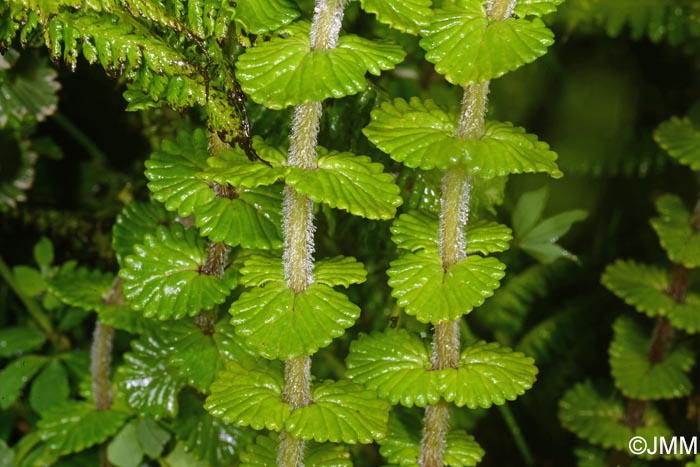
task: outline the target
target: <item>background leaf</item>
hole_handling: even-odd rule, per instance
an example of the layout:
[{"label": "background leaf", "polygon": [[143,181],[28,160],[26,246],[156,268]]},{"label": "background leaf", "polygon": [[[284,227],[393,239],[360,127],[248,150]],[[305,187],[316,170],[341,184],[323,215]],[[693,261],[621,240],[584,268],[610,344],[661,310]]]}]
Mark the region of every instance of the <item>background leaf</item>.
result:
[{"label": "background leaf", "polygon": [[614,336],[609,349],[611,371],[616,385],[626,397],[639,400],[654,400],[678,398],[688,395],[692,390],[692,383],[688,374],[695,361],[693,349],[681,343],[675,345],[657,362],[651,362],[649,358],[651,335],[629,317],[619,317],[613,326]]},{"label": "background leaf", "polygon": [[14,360],[0,371],[0,408],[4,410],[10,407],[18,398],[22,389],[32,378],[49,360],[47,357],[36,355],[27,355]]},{"label": "background leaf", "polygon": [[602,276],[601,281],[605,286],[628,304],[650,317],[666,315],[677,306],[674,301],[666,292],[669,286],[669,280],[667,271],[651,266],[639,264],[633,261],[625,261],[619,260],[609,265]]},{"label": "background leaf", "polygon": [[66,401],[70,393],[70,389],[67,372],[60,362],[53,360],[43,367],[41,371],[33,381],[30,389],[29,398],[30,405],[36,412],[41,414],[53,407],[57,406]]},{"label": "background leaf", "polygon": [[670,259],[675,263],[681,264],[689,268],[695,268],[700,266],[700,234],[693,224],[693,216],[686,208],[678,196],[666,194],[660,197],[655,204],[660,216],[651,220],[651,224],[657,233],[662,246],[666,251]]},{"label": "background leaf", "polygon": [[671,157],[688,166],[695,171],[700,170],[700,131],[697,130],[689,119],[681,119],[674,117],[668,121],[661,124],[656,130],[654,134],[654,139]]},{"label": "background leaf", "polygon": [[46,335],[42,332],[32,327],[18,326],[4,328],[0,330],[0,357],[6,358],[9,357],[17,357],[24,353],[41,347],[46,340]]},{"label": "background leaf", "polygon": [[559,417],[564,427],[575,433],[579,437],[595,445],[620,450],[628,449],[629,440],[634,436],[641,436],[653,443],[653,438],[671,436],[671,431],[666,426],[658,411],[652,406],[647,406],[641,425],[634,430],[625,425],[625,409],[622,402],[618,397],[601,394],[590,381],[585,381],[568,390],[560,401]]}]

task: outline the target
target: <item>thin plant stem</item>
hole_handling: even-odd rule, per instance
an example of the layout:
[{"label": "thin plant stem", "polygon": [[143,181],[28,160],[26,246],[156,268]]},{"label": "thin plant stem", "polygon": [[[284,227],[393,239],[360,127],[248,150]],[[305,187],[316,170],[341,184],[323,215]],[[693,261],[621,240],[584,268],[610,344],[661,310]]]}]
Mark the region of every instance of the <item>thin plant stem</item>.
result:
[{"label": "thin plant stem", "polygon": [[44,332],[52,343],[58,346],[61,340],[59,335],[55,331],[48,316],[46,315],[37,302],[28,297],[20,290],[10,269],[1,256],[0,259],[0,275],[24,305],[29,314]]},{"label": "thin plant stem", "polygon": [[91,157],[95,161],[101,164],[105,164],[108,159],[105,153],[79,128],[69,119],[60,112],[57,112],[52,115],[51,119],[58,125],[76,141],[80,144]]},{"label": "thin plant stem", "polygon": [[525,465],[529,467],[534,465],[534,460],[531,452],[524,437],[521,429],[517,422],[513,413],[508,405],[504,404],[505,405],[497,406],[514,440],[523,460]]},{"label": "thin plant stem", "polygon": [[[287,287],[296,294],[302,293],[314,282],[313,271],[314,236],[315,230],[313,211],[313,202],[307,197],[288,186],[284,192],[283,210],[284,214],[283,221],[284,246],[283,257],[284,271]],[[309,102],[296,107],[293,115],[288,165],[308,169],[316,168],[316,149],[322,113],[322,102]],[[346,0],[317,0],[315,7],[310,36],[311,50],[326,50],[335,47],[339,36]],[[308,355],[285,361],[285,386],[283,397],[293,411],[311,403],[310,377],[311,359]],[[303,467],[305,442],[282,430],[277,456],[277,466],[282,467]]]},{"label": "thin plant stem", "polygon": [[[446,170],[442,182],[440,225],[440,254],[444,271],[465,257],[466,245],[464,231],[469,219],[469,203],[471,184],[469,173],[464,165],[458,164]],[[449,406],[445,401],[441,401],[426,408],[421,446],[421,457],[419,463],[421,467],[443,467],[443,460],[449,428]],[[490,81],[464,87],[460,119],[456,136],[463,139],[478,139],[483,137]],[[441,322],[435,325],[433,340],[432,370],[440,370],[457,366],[460,349],[460,319]],[[493,0],[486,8],[491,19],[502,20],[510,16],[515,6],[516,0]]]}]

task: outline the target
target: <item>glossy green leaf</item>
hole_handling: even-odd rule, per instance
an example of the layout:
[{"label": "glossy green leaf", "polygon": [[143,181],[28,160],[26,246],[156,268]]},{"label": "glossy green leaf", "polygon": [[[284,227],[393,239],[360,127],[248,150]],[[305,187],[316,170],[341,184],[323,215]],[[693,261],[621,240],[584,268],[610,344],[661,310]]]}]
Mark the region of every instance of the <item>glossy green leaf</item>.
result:
[{"label": "glossy green leaf", "polygon": [[514,400],[521,395],[534,384],[538,371],[533,359],[496,343],[486,343],[482,341],[467,347],[461,354],[456,369],[448,369],[440,372],[439,379],[440,392],[448,402],[452,402],[459,407],[466,406],[473,410],[478,407],[489,408],[492,404],[501,405],[508,401]]},{"label": "glossy green leaf", "polygon": [[129,423],[111,440],[107,447],[107,457],[110,463],[117,467],[140,467],[144,454],[139,442],[138,436],[134,423]]},{"label": "glossy green leaf", "polygon": [[555,162],[557,155],[549,150],[549,146],[524,130],[509,123],[487,121],[483,138],[476,140],[466,140],[456,137],[457,117],[444,111],[430,100],[422,101],[415,97],[408,102],[400,98],[383,104],[371,113],[371,122],[363,131],[370,141],[397,161],[403,163],[409,167],[429,170],[434,168],[445,169],[458,163],[466,164],[472,173],[484,178],[490,178],[516,173],[546,172],[556,179],[562,176]]},{"label": "glossy green leaf", "polygon": [[465,231],[467,253],[477,253],[486,254],[502,252],[507,250],[510,246],[510,242],[513,238],[510,228],[502,224],[482,220],[468,225]]},{"label": "glossy green leaf", "polygon": [[377,398],[374,391],[366,390],[361,386],[345,380],[335,382],[325,381],[315,386],[312,391],[312,403],[308,405],[295,410],[286,421],[285,429],[298,438],[320,442],[340,442],[352,444],[359,443],[368,444],[385,436],[390,406],[387,402]]},{"label": "glossy green leaf", "polygon": [[178,393],[186,383],[178,368],[168,363],[171,350],[163,338],[157,335],[146,335],[140,339],[132,342],[132,351],[124,355],[125,364],[119,367],[117,372],[119,384],[126,397],[128,404],[144,416],[151,416],[157,420],[164,416],[175,417],[178,412]]},{"label": "glossy green leaf", "polygon": [[564,427],[573,432],[579,437],[595,445],[626,451],[630,440],[634,436],[641,436],[653,444],[653,437],[671,437],[672,433],[654,406],[650,405],[646,408],[643,419],[638,427],[633,431],[625,422],[625,415],[626,411],[623,401],[617,396],[608,396],[600,393],[589,380],[576,385],[565,393],[559,404],[559,417]]},{"label": "glossy green leaf", "polygon": [[232,198],[224,197],[219,197],[209,203],[195,207],[195,221],[202,235],[209,237],[211,241],[224,243],[230,246],[241,246],[245,248],[265,249],[280,248],[282,243],[280,228],[281,222],[281,215],[280,211],[281,197],[280,190],[276,188],[261,187],[252,189],[239,189]]},{"label": "glossy green leaf", "polygon": [[123,291],[131,306],[137,310],[142,310],[145,317],[155,317],[159,319],[177,319],[187,316],[191,316],[224,302],[230,291],[236,284],[235,276],[226,273],[222,279],[202,272],[207,260],[207,249],[205,243],[192,228],[185,230],[182,225],[175,223],[168,229],[160,226],[155,235],[146,235],[143,245],[135,245],[133,254],[125,259],[126,267],[120,270],[120,276],[123,280]]},{"label": "glossy green leaf", "polygon": [[[277,456],[279,440],[279,436],[275,433],[271,433],[266,436],[258,436],[255,441],[247,446],[245,451],[241,453],[241,467],[277,467]],[[352,462],[349,453],[341,446],[327,443],[319,444],[310,441],[306,446],[304,461],[305,465],[317,467],[352,467]]]},{"label": "glossy green leaf", "polygon": [[651,338],[650,332],[628,317],[619,317],[613,326],[614,336],[609,349],[611,371],[617,386],[626,397],[638,400],[653,400],[678,398],[689,395],[692,390],[693,386],[688,374],[695,361],[693,350],[688,346],[681,343],[674,346],[664,355],[662,360],[652,363],[649,358],[649,349]]},{"label": "glossy green leaf", "polygon": [[562,4],[565,0],[519,0],[516,4],[514,11],[514,14],[518,17],[522,18],[528,16],[542,16],[555,12],[558,6]]},{"label": "glossy green leaf", "polygon": [[281,255],[279,254],[267,253],[269,254],[258,254],[252,255],[244,260],[244,264],[240,271],[241,275],[241,284],[247,287],[255,287],[262,286],[270,282],[274,282],[279,283],[284,282],[284,268]]},{"label": "glossy green leaf", "polygon": [[215,331],[212,337],[218,351],[222,364],[230,360],[240,360],[247,356],[257,355],[253,350],[244,345],[244,342],[235,333],[235,328],[229,323],[227,318],[223,318],[215,327]]},{"label": "glossy green leaf", "polygon": [[11,362],[0,371],[0,409],[4,410],[10,407],[19,397],[21,391],[24,387],[45,364],[49,361],[48,357],[33,355],[28,355],[19,358]]},{"label": "glossy green leaf", "polygon": [[[409,430],[400,423],[397,418],[392,416],[389,423],[389,432],[386,438],[380,441],[380,452],[390,463],[406,467],[419,467],[420,449],[420,439],[419,434]],[[461,430],[452,430],[447,434],[445,452],[443,460],[445,467],[471,467],[477,465],[481,460],[485,453],[472,436]]]},{"label": "glossy green leaf", "polygon": [[124,266],[124,258],[132,253],[134,245],[143,243],[144,238],[146,234],[155,234],[156,230],[159,225],[168,225],[174,220],[174,216],[166,211],[160,203],[150,202],[133,201],[126,206],[117,216],[115,223],[112,230],[112,245],[120,265]]},{"label": "glossy green leaf", "polygon": [[299,33],[285,38],[276,37],[248,49],[237,61],[237,76],[244,91],[256,102],[272,109],[277,109],[312,101],[321,101],[330,97],[337,98],[358,93],[366,88],[365,75],[368,71],[375,74],[392,68],[403,59],[405,52],[398,46],[372,42],[350,35],[340,37],[336,48],[327,50],[312,50],[308,36],[301,27]]},{"label": "glossy green leaf", "polygon": [[[260,186],[268,186],[273,184],[285,175],[283,168],[277,165],[270,167],[260,162],[252,163],[241,150],[237,148],[236,150],[223,151],[215,157],[209,158],[207,162],[209,168],[197,175],[200,178],[209,182],[214,182],[224,185],[229,185],[236,188],[256,188]],[[254,148],[258,149],[258,145],[254,144]]]},{"label": "glossy green leaf", "polygon": [[446,442],[447,444],[444,459],[445,466],[456,467],[468,467],[475,466],[481,462],[485,452],[475,440],[473,436],[469,435],[462,431],[457,431],[453,430],[448,434]]},{"label": "glossy green leaf", "polygon": [[416,317],[420,322],[436,324],[443,321],[453,320],[472,311],[472,309],[481,305],[485,299],[493,295],[505,273],[505,265],[493,257],[468,256],[454,264],[445,272],[440,257],[436,254],[416,253],[406,253],[397,260],[392,261],[388,270],[389,284],[393,289],[392,296],[397,298],[399,306],[404,307],[407,314]]},{"label": "glossy green leaf", "polygon": [[373,219],[389,219],[394,217],[397,207],[401,205],[403,199],[399,196],[400,188],[394,184],[392,175],[383,172],[383,166],[378,163],[373,163],[369,157],[334,151],[327,151],[319,146],[318,153],[317,167],[307,170],[295,167],[288,167],[285,182],[298,192],[307,196],[316,202],[328,204],[329,206],[347,211],[355,215]]},{"label": "glossy green leaf", "polygon": [[33,410],[40,414],[55,406],[60,405],[66,401],[70,393],[70,389],[67,372],[62,364],[55,360],[52,360],[46,365],[42,369],[32,383],[29,394],[29,403]]},{"label": "glossy green leaf", "polygon": [[684,265],[688,268],[695,268],[700,266],[700,232],[693,224],[694,218],[684,205],[682,200],[678,196],[666,194],[660,197],[655,204],[660,216],[651,220],[651,224],[657,233],[662,246],[666,251],[672,262]]},{"label": "glossy green leaf", "polygon": [[43,332],[31,327],[19,326],[0,328],[0,358],[14,357],[19,356],[24,353],[41,347],[46,341],[46,336]]},{"label": "glossy green leaf", "polygon": [[689,119],[681,119],[674,117],[659,126],[654,133],[654,137],[657,143],[672,157],[682,163],[689,166],[694,171],[700,170],[700,131],[697,130]]},{"label": "glossy green leaf", "polygon": [[236,332],[245,339],[247,344],[257,349],[263,357],[285,359],[315,353],[318,349],[327,346],[333,339],[342,335],[359,317],[360,309],[349,300],[346,295],[335,291],[325,284],[313,284],[300,294],[295,294],[282,282],[277,282],[243,293],[231,307],[232,322],[236,327]]},{"label": "glossy green leaf", "polygon": [[180,132],[175,141],[169,140],[163,141],[160,150],[153,153],[147,161],[145,175],[149,180],[148,187],[152,192],[155,199],[163,203],[168,211],[175,211],[183,218],[193,213],[195,206],[200,206],[210,202],[214,199],[215,193],[208,183],[195,177],[207,168],[208,150],[209,142],[205,130],[198,129],[191,133]]},{"label": "glossy green leaf", "polygon": [[177,321],[172,323],[165,323],[159,327],[158,333],[161,337],[162,345],[168,349],[167,363],[179,369],[179,373],[188,383],[204,394],[208,393],[208,390],[218,371],[223,365],[219,357],[219,351],[212,336],[206,334],[192,322]]},{"label": "glossy green leaf", "polygon": [[437,383],[436,373],[429,371],[432,366],[429,348],[426,343],[417,336],[404,330],[391,331],[381,334],[362,335],[359,339],[352,342],[347,360],[347,376],[354,381],[376,390],[379,396],[386,399],[392,404],[400,403],[408,408],[414,405],[421,407],[436,403],[440,398]]},{"label": "glossy green leaf", "polygon": [[489,20],[482,2],[462,0],[450,5],[443,5],[443,8],[436,10],[430,25],[420,32],[424,36],[420,43],[421,47],[427,51],[425,59],[435,64],[435,69],[438,73],[443,74],[450,83],[462,86],[478,83],[499,77],[537,59],[545,54],[554,41],[554,34],[537,18],[531,21],[519,18],[509,18],[505,20]]},{"label": "glossy green leaf", "polygon": [[128,413],[115,410],[109,410],[97,411],[90,402],[76,402],[72,401],[52,408],[44,413],[38,424],[38,430],[42,440],[48,444],[52,449],[63,455],[80,451],[104,441],[118,431],[128,417]]},{"label": "glossy green leaf", "polygon": [[260,34],[275,30],[297,18],[300,14],[297,5],[292,0],[237,0],[235,9],[236,15],[236,20],[244,28],[247,33],[256,34]]},{"label": "glossy green leaf", "polygon": [[282,400],[282,393],[284,386],[284,380],[282,368],[277,362],[271,362],[264,364],[262,359],[240,362],[233,361],[228,363],[225,370],[221,372],[211,387],[211,392],[205,403],[205,407],[211,414],[228,422],[243,426],[250,426],[256,430],[267,429],[277,431],[281,430],[290,413],[290,407]]},{"label": "glossy green leaf", "polygon": [[423,27],[427,26],[433,13],[431,7],[431,0],[361,0],[362,9],[369,13],[375,14],[378,21],[400,31],[416,35]]},{"label": "glossy green leaf", "polygon": [[332,287],[338,286],[347,287],[353,284],[358,284],[366,282],[367,272],[363,264],[359,262],[353,257],[338,256],[321,260],[314,262],[314,282]]},{"label": "glossy green leaf", "polygon": [[380,75],[382,71],[394,69],[396,64],[401,63],[406,56],[406,52],[398,45],[390,41],[384,40],[369,40],[363,37],[352,34],[341,35],[338,41],[337,48],[351,50],[361,62],[369,73],[376,76]]},{"label": "glossy green leaf", "polygon": [[668,273],[660,268],[639,264],[633,261],[619,260],[612,264],[608,265],[600,280],[605,286],[628,304],[650,317],[667,315],[676,305],[674,301],[667,293],[669,285]]},{"label": "glossy green leaf", "polygon": [[439,251],[439,221],[437,217],[422,211],[412,211],[412,212],[400,215],[391,225],[392,240],[399,248],[413,252],[423,250],[427,253],[436,255]]},{"label": "glossy green leaf", "polygon": [[407,102],[400,98],[390,102],[386,102],[372,112],[370,124],[362,130],[371,142],[394,159],[412,168],[431,169],[436,167],[444,169],[461,161],[464,155],[463,141],[455,137],[457,126],[456,116],[447,113],[430,100],[422,101],[416,97]]}]

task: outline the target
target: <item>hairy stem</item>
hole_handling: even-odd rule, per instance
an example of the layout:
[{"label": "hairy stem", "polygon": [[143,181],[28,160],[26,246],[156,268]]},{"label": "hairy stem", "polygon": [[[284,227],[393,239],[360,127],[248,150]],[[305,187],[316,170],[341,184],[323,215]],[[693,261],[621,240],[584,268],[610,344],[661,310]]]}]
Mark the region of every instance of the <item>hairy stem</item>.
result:
[{"label": "hairy stem", "polygon": [[112,401],[112,397],[110,387],[110,376],[111,354],[114,331],[113,327],[97,320],[93,334],[93,339],[91,349],[91,365],[92,385],[95,402],[95,407],[97,411],[107,410],[111,407]]},{"label": "hairy stem", "polygon": [[[466,256],[466,243],[464,231],[469,219],[469,201],[471,186],[469,174],[463,165],[458,164],[446,170],[442,182],[442,189],[440,223],[440,253],[444,271]],[[447,435],[449,430],[449,406],[444,400],[437,404],[428,406],[425,413],[420,462],[420,467],[442,467]],[[484,132],[490,81],[464,87],[461,114],[456,136],[463,139],[480,139]],[[460,319],[436,324],[433,339],[432,370],[440,370],[457,366],[460,349]],[[510,16],[515,6],[516,0],[492,0],[487,7],[488,16],[494,20],[503,20]]]},{"label": "hairy stem", "polygon": [[[313,282],[314,254],[314,236],[315,230],[312,201],[291,187],[285,187],[283,206],[284,217],[283,222],[284,246],[283,259],[285,279],[288,288],[296,294],[301,294]],[[322,111],[322,102],[310,102],[296,106],[293,117],[288,165],[308,169],[316,168],[316,149]],[[317,0],[315,7],[310,36],[312,50],[325,50],[335,47],[340,31],[346,0]],[[293,410],[311,404],[310,383],[311,358],[307,356],[290,359],[285,362],[285,387],[283,397]],[[281,467],[304,467],[304,441],[282,430],[276,464]]]},{"label": "hairy stem", "polygon": [[[98,317],[95,326],[91,348],[91,373],[92,387],[96,411],[110,410],[112,404],[112,397],[110,375],[112,356],[112,350],[115,331],[112,326],[101,322]],[[103,302],[108,305],[119,306],[124,304],[124,298],[122,290],[122,280],[117,277],[113,283],[108,295],[103,298]],[[100,467],[112,467],[107,457],[107,446],[104,442],[99,449]]]}]

